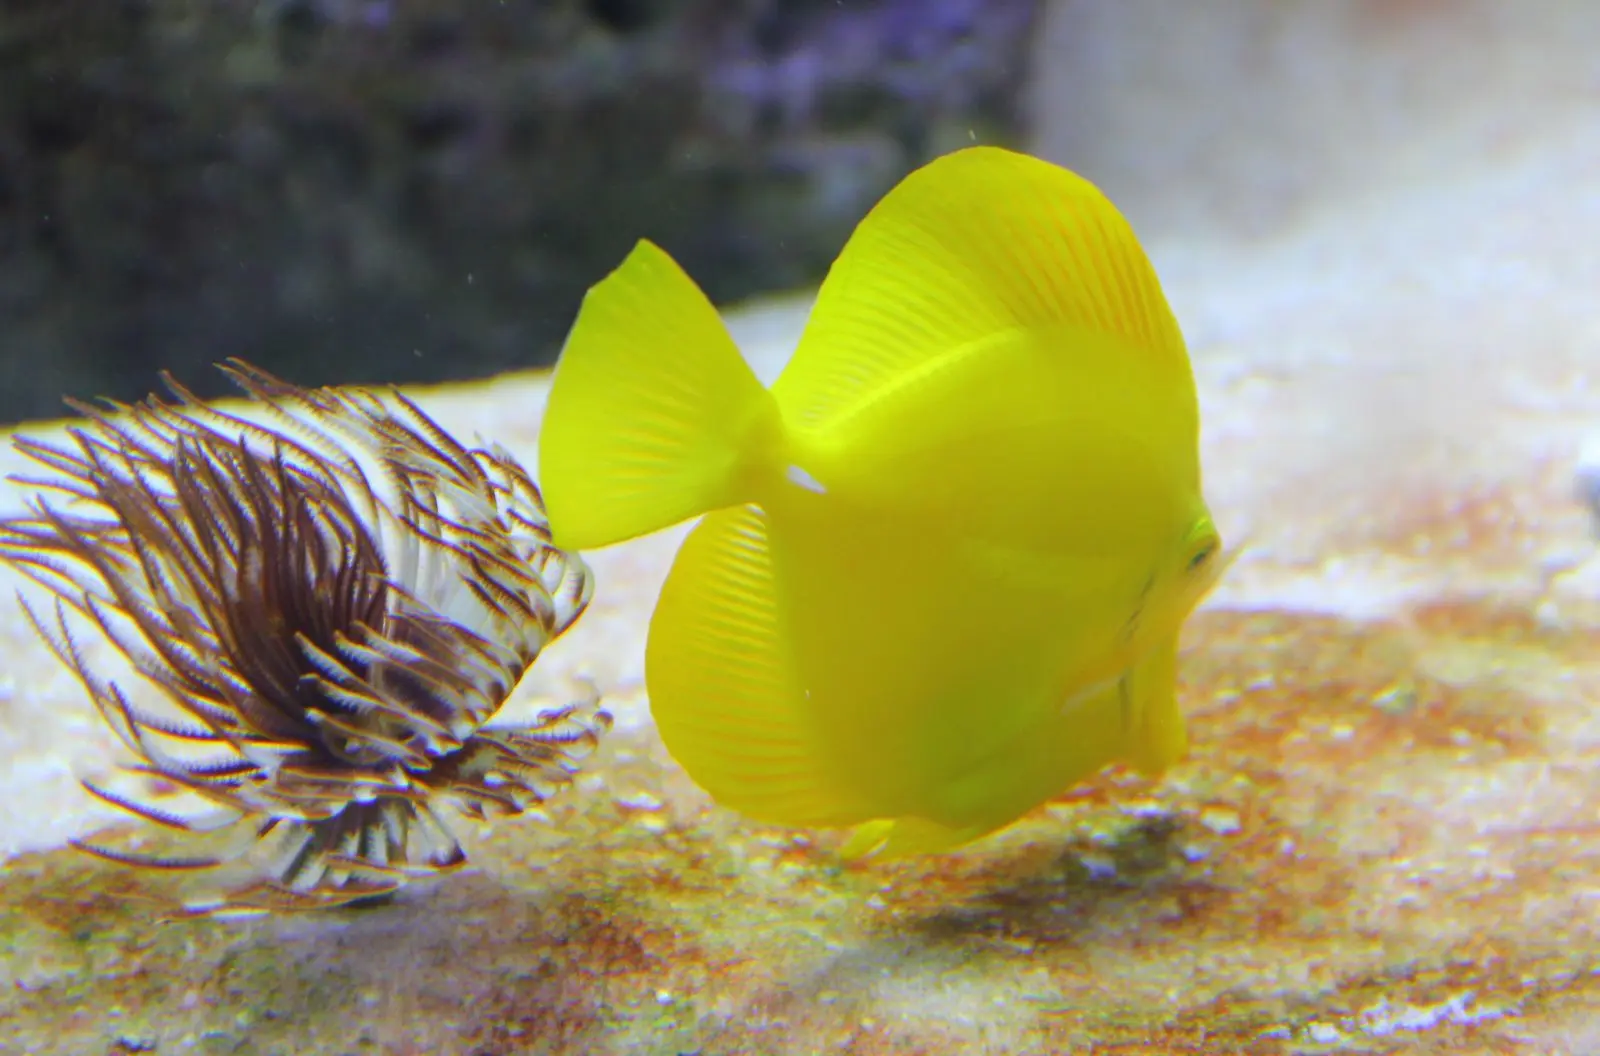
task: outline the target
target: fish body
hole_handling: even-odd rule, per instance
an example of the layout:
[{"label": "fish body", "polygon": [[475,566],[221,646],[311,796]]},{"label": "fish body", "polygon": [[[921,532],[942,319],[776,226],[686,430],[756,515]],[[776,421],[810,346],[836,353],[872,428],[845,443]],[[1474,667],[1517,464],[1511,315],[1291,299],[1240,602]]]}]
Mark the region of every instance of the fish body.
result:
[{"label": "fish body", "polygon": [[848,850],[901,854],[945,850],[993,831],[1117,759],[1156,774],[1181,756],[1187,743],[1174,687],[1179,626],[1218,573],[1220,542],[1201,494],[1196,396],[1186,350],[1155,274],[1126,221],[1092,185],[1066,170],[1020,153],[980,146],[941,157],[908,176],[866,216],[828,273],[792,360],[769,390],[754,377],[707,298],[662,250],[645,241],[587,296],[555,372],[540,444],[541,483],[555,539],[563,548],[599,548],[705,514],[679,551],[652,618],[645,670],[652,711],[669,751],[720,802],[763,820],[796,825],[860,827]]}]

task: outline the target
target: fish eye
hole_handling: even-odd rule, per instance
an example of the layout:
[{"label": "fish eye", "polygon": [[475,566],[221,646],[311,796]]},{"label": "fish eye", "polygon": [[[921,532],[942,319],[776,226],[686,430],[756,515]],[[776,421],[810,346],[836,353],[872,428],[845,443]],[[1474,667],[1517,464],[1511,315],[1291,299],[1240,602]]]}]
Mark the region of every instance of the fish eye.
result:
[{"label": "fish eye", "polygon": [[1187,566],[1187,570],[1192,572],[1197,570],[1207,563],[1215,554],[1219,548],[1219,540],[1212,536],[1204,542],[1199,550],[1192,555]]}]

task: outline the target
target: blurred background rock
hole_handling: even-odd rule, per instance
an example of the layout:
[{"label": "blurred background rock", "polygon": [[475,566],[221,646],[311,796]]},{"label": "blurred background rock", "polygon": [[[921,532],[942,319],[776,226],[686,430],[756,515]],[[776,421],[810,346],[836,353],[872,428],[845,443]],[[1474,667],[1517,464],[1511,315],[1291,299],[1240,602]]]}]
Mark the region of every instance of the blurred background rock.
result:
[{"label": "blurred background rock", "polygon": [[719,302],[816,281],[856,221],[906,170],[964,142],[1017,139],[1035,0],[40,0],[0,2],[0,421],[62,414],[61,394],[140,397],[163,367],[210,395],[218,382],[205,364],[238,354],[303,383],[464,379],[552,362],[582,294],[642,236],[662,242]]}]

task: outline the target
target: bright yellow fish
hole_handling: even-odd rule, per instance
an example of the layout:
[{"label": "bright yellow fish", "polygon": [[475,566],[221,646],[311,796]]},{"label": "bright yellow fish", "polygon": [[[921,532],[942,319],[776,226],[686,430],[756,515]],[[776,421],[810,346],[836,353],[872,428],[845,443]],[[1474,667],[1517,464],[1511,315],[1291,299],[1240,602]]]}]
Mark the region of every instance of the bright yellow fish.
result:
[{"label": "bright yellow fish", "polygon": [[541,486],[558,546],[599,548],[708,513],[681,548],[652,618],[645,670],[652,711],[669,751],[721,803],[771,823],[860,827],[846,853],[942,851],[994,831],[1116,759],[1156,774],[1183,755],[1187,736],[1174,694],[1179,626],[1218,574],[1220,542],[1201,494],[1196,396],[1185,345],[1152,268],[1125,219],[1091,184],[1054,164],[999,148],[975,147],[944,156],[909,175],[865,217],[826,277],[794,357],[770,391],[750,371],[709,300],[663,251],[646,241],[587,295],[555,373],[540,445]]}]

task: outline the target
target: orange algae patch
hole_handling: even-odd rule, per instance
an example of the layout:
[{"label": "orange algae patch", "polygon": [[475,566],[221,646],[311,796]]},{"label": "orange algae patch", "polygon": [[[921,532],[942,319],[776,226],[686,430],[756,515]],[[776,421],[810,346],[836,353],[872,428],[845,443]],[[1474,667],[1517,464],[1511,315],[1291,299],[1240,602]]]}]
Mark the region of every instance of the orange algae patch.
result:
[{"label": "orange algae patch", "polygon": [[1204,612],[1191,621],[1180,689],[1194,732],[1191,757],[1159,783],[1112,770],[961,855],[844,867],[826,838],[742,822],[685,785],[649,731],[625,734],[595,765],[595,785],[557,809],[553,827],[502,827],[475,842],[476,871],[382,907],[293,922],[156,924],[108,891],[128,874],[60,852],[16,862],[0,899],[16,985],[0,997],[0,1031],[64,1051],[109,1050],[116,1037],[173,1046],[214,1033],[242,1051],[552,1053],[806,1051],[852,1053],[1095,1051],[1117,1053],[1340,1051],[1518,1052],[1523,1037],[1561,1037],[1600,997],[1583,952],[1600,940],[1600,921],[1579,880],[1600,874],[1600,833],[1582,835],[1600,814],[1578,734],[1594,704],[1580,689],[1600,676],[1600,657],[1588,632],[1547,628],[1515,607],[1454,601],[1373,625],[1298,614]]}]

